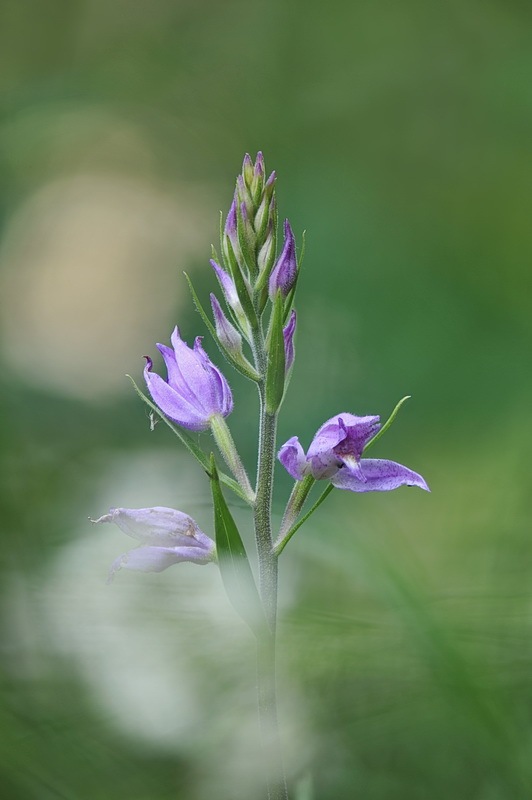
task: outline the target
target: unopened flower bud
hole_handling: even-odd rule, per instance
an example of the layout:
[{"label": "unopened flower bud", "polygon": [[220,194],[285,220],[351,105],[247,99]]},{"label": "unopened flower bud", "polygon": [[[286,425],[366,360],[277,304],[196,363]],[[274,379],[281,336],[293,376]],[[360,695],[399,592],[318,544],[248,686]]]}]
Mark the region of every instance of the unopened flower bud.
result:
[{"label": "unopened flower bud", "polygon": [[237,177],[236,194],[235,200],[236,199],[239,206],[245,205],[248,216],[252,218],[254,211],[254,204],[249,190],[241,174]]},{"label": "unopened flower bud", "polygon": [[250,154],[246,153],[243,160],[242,171],[242,175],[247,187],[251,187],[253,181],[254,175],[254,166]]},{"label": "unopened flower bud", "polygon": [[226,261],[230,263],[233,255],[239,265],[242,265],[242,256],[238,239],[237,216],[237,211],[236,198],[234,198],[227,215],[222,240],[222,245],[223,251]]},{"label": "unopened flower bud", "polygon": [[294,285],[297,275],[297,269],[296,246],[292,230],[289,221],[285,219],[284,228],[285,237],[283,249],[276,264],[273,269],[269,281],[269,295],[272,302],[279,290],[282,295],[285,299]]},{"label": "unopened flower bud", "polygon": [[264,186],[264,194],[267,199],[271,199],[275,189],[276,176],[276,172],[274,170],[270,175]]},{"label": "unopened flower bud", "polygon": [[214,270],[228,306],[232,309],[237,319],[239,324],[244,331],[248,331],[249,327],[249,323],[241,305],[233,279],[214,259],[210,259],[210,264]]},{"label": "unopened flower bud", "polygon": [[257,259],[260,275],[268,273],[272,266],[275,258],[276,236],[275,227],[272,221],[270,221],[264,243],[258,253]]},{"label": "unopened flower bud", "polygon": [[254,220],[254,226],[257,236],[257,240],[260,248],[263,244],[263,240],[266,234],[267,229],[276,225],[277,209],[275,195],[274,195],[269,199],[264,195]]},{"label": "unopened flower bud", "polygon": [[254,251],[256,240],[256,235],[253,227],[251,221],[246,204],[243,201],[240,206],[241,235],[244,239],[244,242],[240,241],[242,251],[247,250],[250,254]]},{"label": "unopened flower bud", "polygon": [[265,174],[265,168],[263,154],[259,151],[257,154],[254,167],[253,179],[250,187],[251,195],[256,206],[258,204],[263,190]]},{"label": "unopened flower bud", "polygon": [[221,288],[224,294],[227,303],[236,313],[240,313],[243,311],[239,301],[238,296],[234,282],[228,273],[213,259],[211,259],[210,263],[215,272]]},{"label": "unopened flower bud", "polygon": [[242,338],[240,334],[237,330],[227,318],[224,313],[215,295],[211,293],[210,298],[215,324],[217,337],[223,347],[231,354],[236,357],[242,356]]},{"label": "unopened flower bud", "polygon": [[294,336],[296,328],[296,312],[293,308],[288,323],[283,329],[284,344],[285,350],[285,370],[287,374],[293,363],[295,354],[294,349]]}]

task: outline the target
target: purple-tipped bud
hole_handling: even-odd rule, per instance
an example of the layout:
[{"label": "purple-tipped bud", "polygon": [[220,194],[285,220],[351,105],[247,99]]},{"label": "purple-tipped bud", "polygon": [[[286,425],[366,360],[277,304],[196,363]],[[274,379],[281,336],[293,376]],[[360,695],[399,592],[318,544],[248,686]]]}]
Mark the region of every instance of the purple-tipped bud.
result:
[{"label": "purple-tipped bud", "polygon": [[257,212],[255,216],[254,226],[260,246],[263,244],[262,240],[266,233],[266,229],[268,229],[275,225],[277,213],[275,194],[270,200],[264,195]]},{"label": "purple-tipped bud", "polygon": [[264,159],[262,151],[258,151],[256,157],[254,169],[254,177],[260,176],[264,177],[265,173],[265,168]]},{"label": "purple-tipped bud", "polygon": [[226,261],[230,263],[233,255],[239,265],[243,263],[242,255],[238,237],[237,206],[237,199],[235,194],[226,219],[222,241],[222,247]]},{"label": "purple-tipped bud", "polygon": [[233,249],[238,245],[237,226],[237,208],[236,197],[234,197],[227,215],[224,230],[224,238],[227,237],[231,242]]},{"label": "purple-tipped bud", "polygon": [[242,227],[244,236],[249,247],[253,249],[256,241],[256,235],[251,222],[246,204],[243,202],[240,207],[240,210],[242,222]]},{"label": "purple-tipped bud", "polygon": [[180,336],[179,330],[176,326],[171,338],[172,348],[162,344],[156,345],[164,358],[168,376],[166,381],[157,374],[152,372],[152,360],[146,356],[147,363],[144,371],[144,375],[148,389],[154,401],[166,416],[180,425],[191,430],[197,431],[209,429],[213,415],[227,416],[233,410],[233,400],[230,388],[224,376],[210,360],[201,345],[201,337],[197,337],[193,348],[189,348]]},{"label": "purple-tipped bud", "polygon": [[251,184],[250,189],[255,205],[259,202],[264,185],[265,171],[264,159],[261,151],[258,151],[256,158],[254,168],[253,180]]},{"label": "purple-tipped bud", "polygon": [[253,201],[249,190],[242,175],[237,176],[236,197],[239,205],[245,204],[247,212],[250,217],[253,215],[254,207]]},{"label": "purple-tipped bud", "polygon": [[236,200],[234,197],[227,215],[224,232],[231,240],[236,240],[237,234],[237,227],[236,204]]},{"label": "purple-tipped bud", "polygon": [[248,187],[250,187],[252,183],[254,175],[254,168],[252,160],[249,154],[246,153],[243,160],[242,171],[242,175],[245,182]]},{"label": "purple-tipped bud", "polygon": [[283,329],[284,344],[285,352],[285,371],[288,372],[293,364],[295,352],[294,349],[294,335],[296,328],[296,313],[293,308],[287,325]]},{"label": "purple-tipped bud", "polygon": [[210,263],[215,272],[226,301],[229,307],[233,309],[238,316],[242,315],[243,311],[238,296],[234,282],[228,273],[213,259],[211,259]]},{"label": "purple-tipped bud", "polygon": [[276,177],[276,173],[274,170],[270,175],[264,186],[264,193],[268,200],[272,197],[275,187]]},{"label": "purple-tipped bud", "polygon": [[272,271],[269,281],[269,295],[272,302],[279,290],[282,295],[285,299],[294,285],[297,275],[297,268],[296,245],[292,230],[289,221],[285,219],[284,228],[285,237],[283,249]]},{"label": "purple-tipped bud", "polygon": [[210,297],[218,340],[227,351],[235,356],[242,356],[242,337],[225,315],[215,295],[211,293]]}]

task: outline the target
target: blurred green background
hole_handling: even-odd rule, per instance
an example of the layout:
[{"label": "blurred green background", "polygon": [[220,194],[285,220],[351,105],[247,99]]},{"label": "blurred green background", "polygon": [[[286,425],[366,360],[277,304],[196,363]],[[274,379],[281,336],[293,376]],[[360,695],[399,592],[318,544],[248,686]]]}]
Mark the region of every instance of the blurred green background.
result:
[{"label": "blurred green background", "polygon": [[[204,300],[216,285],[207,262],[244,153],[263,149],[268,169],[277,169],[280,214],[291,218],[299,243],[306,228],[307,248],[298,296],[297,362],[280,424],[279,442],[297,433],[306,447],[318,425],[340,411],[387,416],[400,396],[414,396],[374,454],[400,461],[425,475],[433,494],[407,490],[372,496],[335,492],[285,550],[282,565],[279,683],[287,768],[301,800],[416,800],[458,798],[508,800],[531,797],[532,622],[531,437],[532,72],[531,5],[517,0],[394,1],[300,0],[0,0],[0,79],[1,504],[2,538],[0,760],[3,796],[12,800],[149,800],[259,797],[252,640],[227,604],[215,569],[183,565],[160,575],[122,574],[105,586],[108,564],[129,545],[120,531],[87,522],[115,506],[172,505],[192,514],[207,533],[212,531],[206,478],[162,425],[150,433],[148,416],[124,375],[141,376],[142,358],[179,323],[187,339],[204,332],[189,299],[182,271],[189,270]],[[234,378],[235,410],[230,423],[247,463],[253,468],[256,403],[253,388]],[[290,485],[280,469],[276,500],[279,515]]]}]

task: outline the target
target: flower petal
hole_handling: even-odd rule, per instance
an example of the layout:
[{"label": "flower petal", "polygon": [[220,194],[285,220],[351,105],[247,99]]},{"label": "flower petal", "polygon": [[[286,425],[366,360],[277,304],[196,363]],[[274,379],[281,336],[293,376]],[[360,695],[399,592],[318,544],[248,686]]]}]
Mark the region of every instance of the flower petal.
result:
[{"label": "flower petal", "polygon": [[[97,523],[114,523],[125,533],[135,539],[146,544],[174,547],[179,546],[197,546],[196,537],[200,544],[204,546],[205,535],[200,531],[195,521],[188,515],[178,510],[167,507],[151,507],[138,509],[120,508],[111,508],[109,513],[93,521]],[[196,535],[201,534],[201,540]]]},{"label": "flower petal", "polygon": [[187,561],[200,564],[208,563],[212,558],[213,553],[207,554],[203,548],[185,547],[170,547],[142,546],[125,553],[115,560],[110,568],[109,582],[118,570],[122,568],[147,572],[161,572],[176,563]]},{"label": "flower petal", "polygon": [[181,338],[177,325],[171,336],[171,342],[175,352],[176,368],[180,376],[177,386],[186,387],[187,397],[194,397],[194,404],[198,410],[202,410],[207,414],[212,413],[211,405],[212,389],[203,358],[198,356],[198,343],[201,342],[201,337],[196,337],[194,348],[190,348]]},{"label": "flower petal", "polygon": [[207,430],[209,423],[205,414],[200,412],[175,391],[156,373],[151,372],[152,359],[148,359],[144,372],[146,383],[152,397],[157,406],[171,419],[182,426],[194,431]]},{"label": "flower petal", "polygon": [[369,440],[377,433],[380,428],[380,417],[376,415],[370,416],[357,416],[347,413],[338,415],[338,422],[345,432],[345,438],[335,446],[335,452],[340,458],[345,454],[353,456],[358,460],[362,455],[363,450]]},{"label": "flower petal", "polygon": [[331,483],[337,488],[355,492],[388,491],[393,490],[402,485],[416,486],[429,492],[430,490],[422,476],[402,465],[392,461],[380,459],[362,459],[359,464],[366,481],[361,481],[348,467],[342,467],[331,479]]},{"label": "flower petal", "polygon": [[317,479],[328,478],[332,477],[341,466],[343,461],[350,464],[352,471],[357,471],[353,464],[354,460],[359,460],[366,442],[378,431],[379,421],[379,416],[367,416],[361,417],[345,412],[333,417],[323,424],[318,430],[309,448],[307,455],[313,476]]},{"label": "flower petal", "polygon": [[157,347],[163,357],[167,371],[168,378],[167,382],[174,391],[195,409],[197,406],[197,398],[184,379],[176,360],[176,355],[174,349],[157,342]]},{"label": "flower petal", "polygon": [[315,479],[329,478],[341,467],[341,460],[334,454],[334,447],[346,437],[345,429],[338,423],[338,416],[330,419],[319,428],[312,441],[307,453],[307,459],[309,463],[312,474]]},{"label": "flower petal", "polygon": [[215,413],[219,413],[226,417],[233,409],[233,400],[231,391],[227,381],[221,372],[210,360],[207,354],[202,347],[202,337],[197,337],[195,341],[194,350],[196,356],[201,363],[207,378],[207,382],[205,392],[206,399],[204,403],[210,416]]},{"label": "flower petal", "polygon": [[278,458],[289,474],[296,480],[302,480],[309,471],[304,451],[297,437],[295,436],[289,439],[280,449],[278,453]]}]

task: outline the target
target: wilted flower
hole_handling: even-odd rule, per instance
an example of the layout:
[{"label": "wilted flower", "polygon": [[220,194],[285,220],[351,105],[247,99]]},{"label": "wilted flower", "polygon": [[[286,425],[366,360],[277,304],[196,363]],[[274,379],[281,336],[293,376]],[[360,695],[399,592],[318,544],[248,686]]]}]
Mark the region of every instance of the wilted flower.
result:
[{"label": "wilted flower", "polygon": [[188,347],[180,336],[177,326],[172,333],[171,341],[173,349],[161,344],[156,344],[165,362],[168,375],[167,381],[151,371],[153,362],[147,357],[147,362],[144,372],[145,379],[152,398],[166,416],[184,427],[194,431],[207,430],[213,415],[227,416],[233,410],[233,400],[230,388],[224,376],[210,360],[201,345],[201,337],[197,337],[193,349]]},{"label": "wilted flower", "polygon": [[417,486],[429,492],[428,487],[422,476],[402,465],[395,462],[381,459],[361,459],[364,447],[380,428],[379,416],[358,417],[348,413],[342,413],[329,420],[317,431],[306,455],[297,437],[292,437],[281,448],[278,455],[280,461],[292,477],[296,480],[301,480],[309,474],[316,479],[329,479],[335,487],[355,492],[388,491],[403,485]]},{"label": "wilted flower", "polygon": [[164,507],[134,509],[112,508],[109,513],[92,522],[99,523],[114,523],[125,533],[140,542],[141,546],[125,553],[113,562],[110,572],[110,580],[118,569],[123,568],[148,572],[159,572],[176,563],[187,561],[199,564],[205,564],[216,559],[215,543],[200,530],[196,522],[189,516],[175,509]]},{"label": "wilted flower", "polygon": [[284,228],[284,236],[285,236],[283,249],[271,273],[269,280],[269,297],[273,301],[279,289],[283,297],[286,297],[294,285],[296,279],[297,273],[296,242],[289,221],[285,219]]}]

